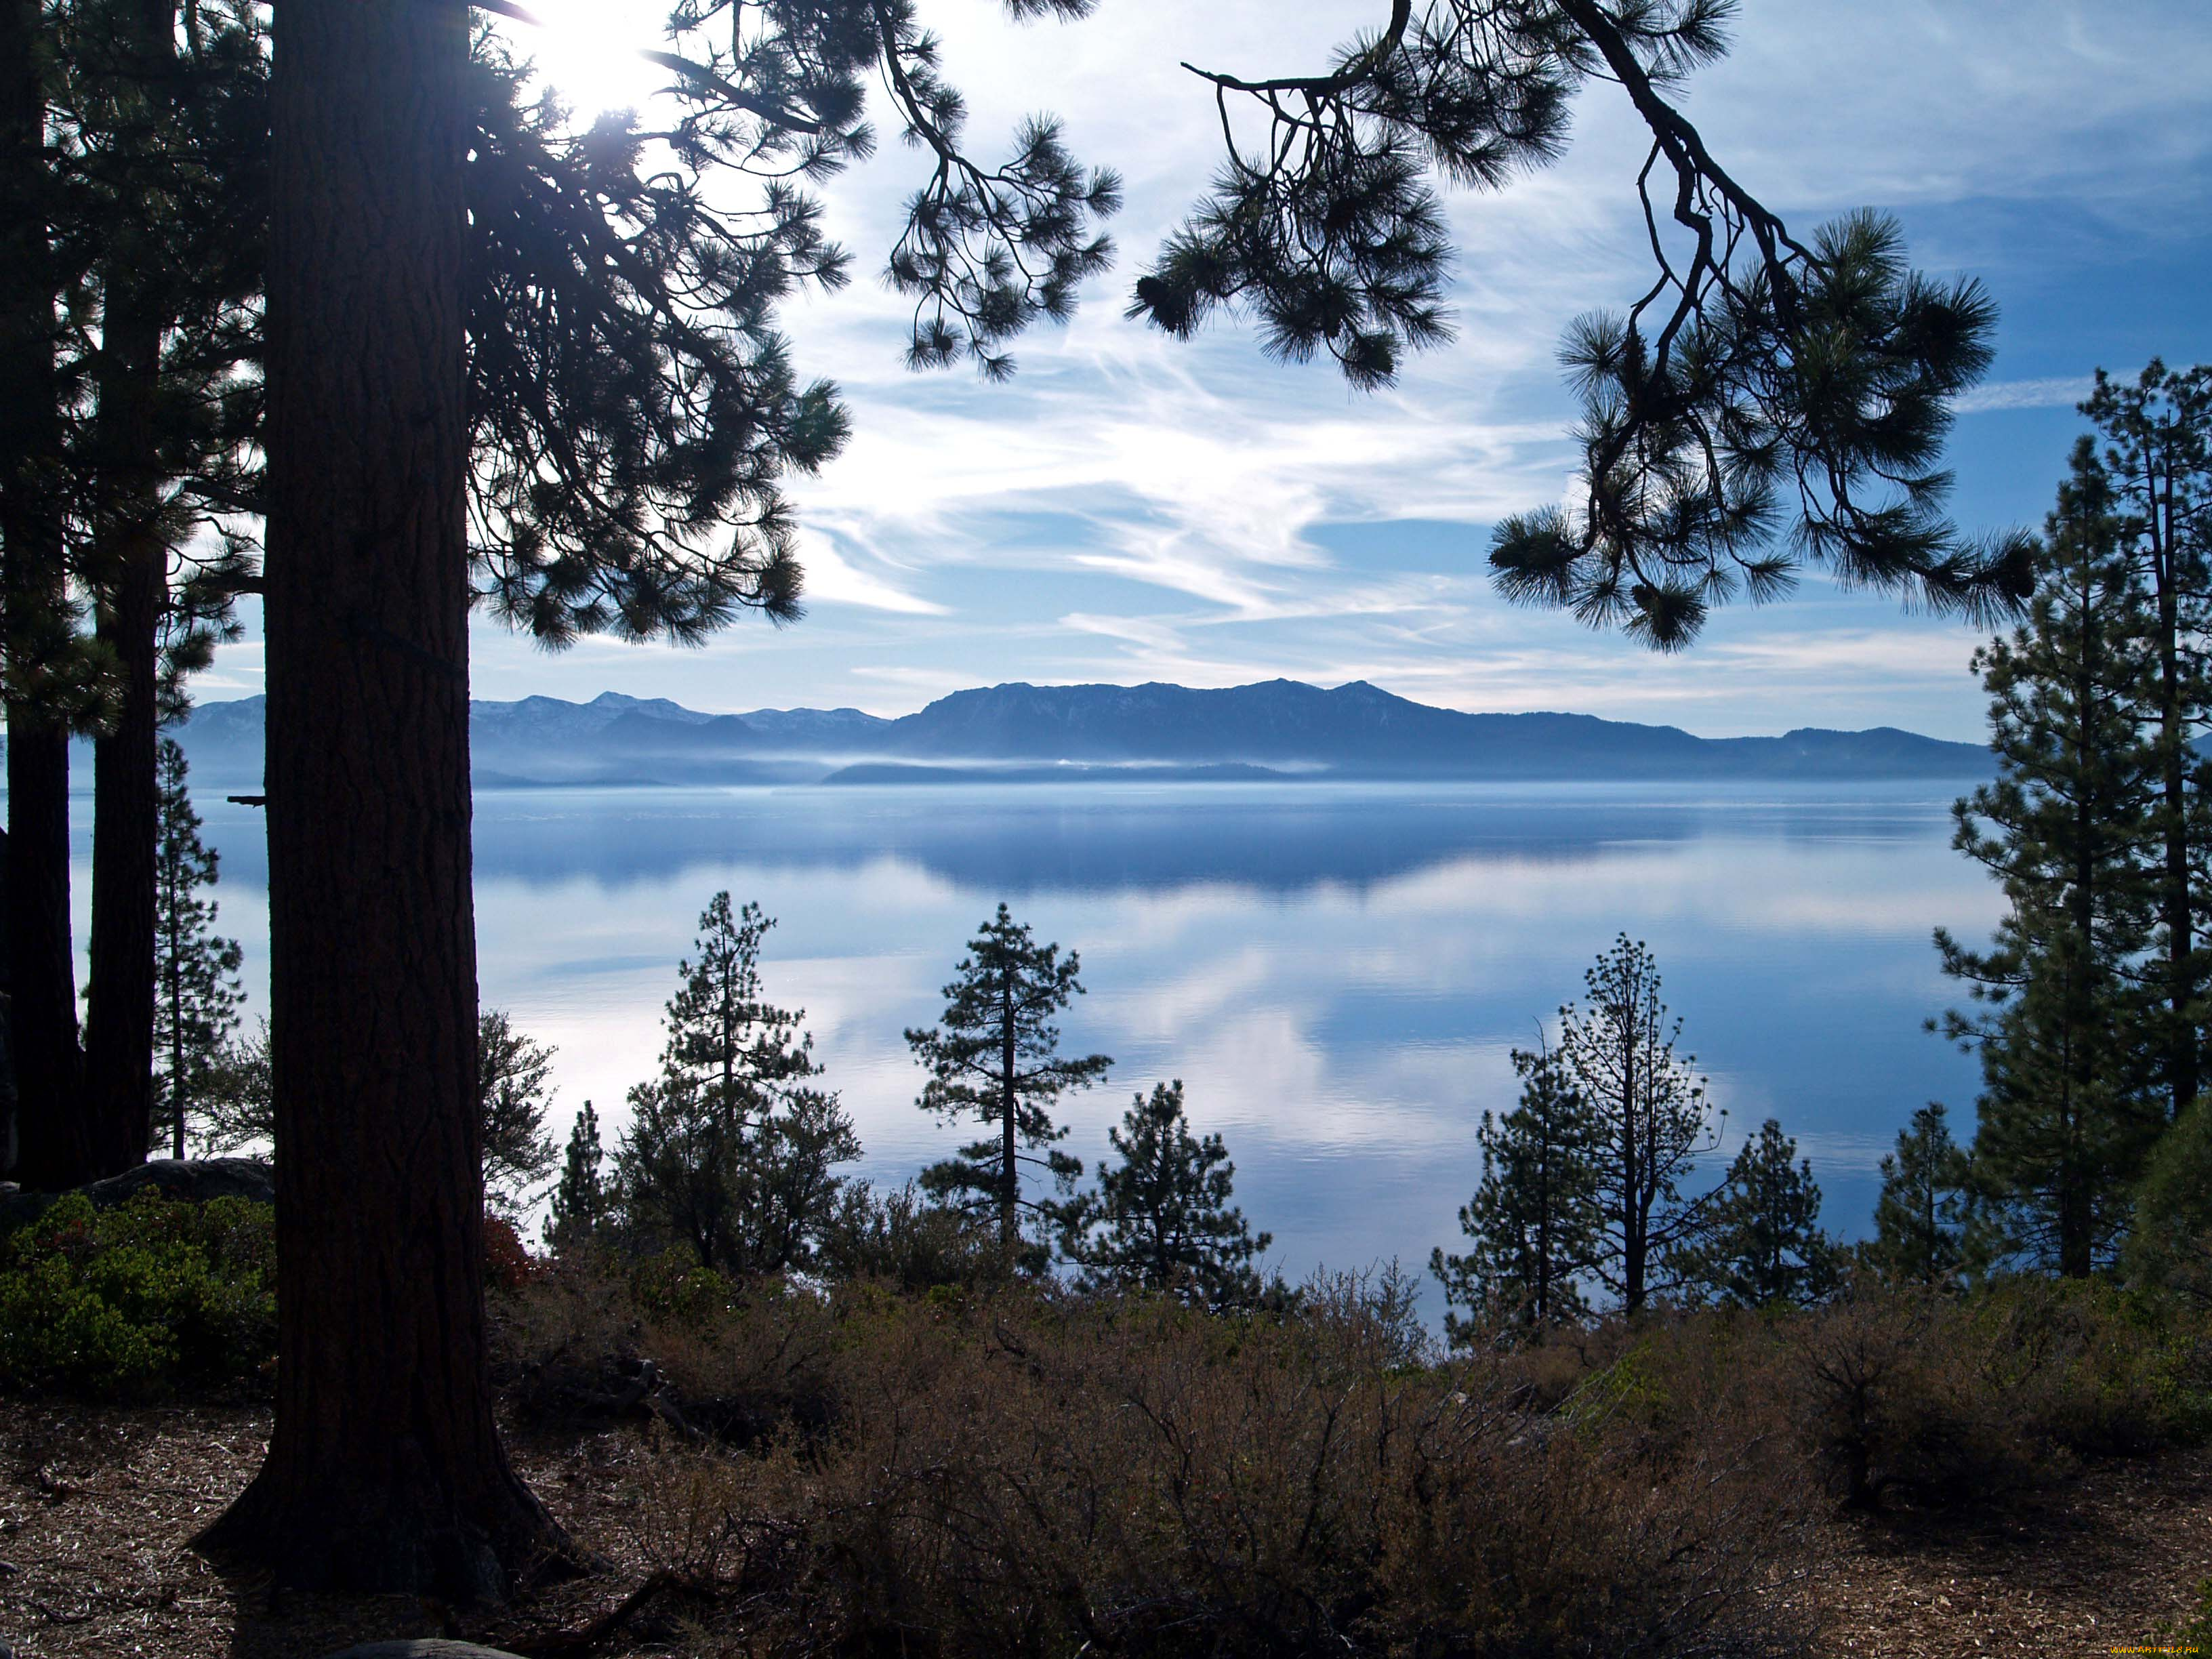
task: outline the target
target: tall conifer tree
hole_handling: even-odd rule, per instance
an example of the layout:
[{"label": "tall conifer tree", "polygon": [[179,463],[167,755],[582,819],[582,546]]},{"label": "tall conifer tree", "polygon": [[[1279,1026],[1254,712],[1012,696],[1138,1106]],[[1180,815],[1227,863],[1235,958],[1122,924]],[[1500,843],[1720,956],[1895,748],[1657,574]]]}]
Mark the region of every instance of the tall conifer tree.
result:
[{"label": "tall conifer tree", "polygon": [[822,1070],[800,1026],[803,1014],[764,1002],[758,969],[759,946],[774,921],[750,902],[733,914],[728,892],[721,892],[701,916],[694,957],[678,964],[682,985],[667,1006],[660,1074],[630,1091],[631,1123],[621,1137],[615,1157],[617,1196],[627,1230],[692,1250],[702,1265],[730,1273],[771,1273],[807,1265],[836,1207],[840,1183],[833,1169],[860,1156],[860,1143],[835,1095],[811,1085]]},{"label": "tall conifer tree", "polygon": [[1194,1138],[1190,1133],[1179,1079],[1136,1097],[1119,1127],[1108,1131],[1118,1162],[1100,1166],[1095,1187],[1058,1211],[1064,1253],[1080,1267],[1087,1285],[1137,1288],[1181,1295],[1215,1310],[1250,1303],[1259,1296],[1261,1284],[1251,1263],[1273,1241],[1268,1232],[1253,1232],[1242,1212],[1232,1204],[1234,1167],[1218,1133]]},{"label": "tall conifer tree", "polygon": [[1697,1238],[1713,1195],[1686,1199],[1679,1187],[1714,1146],[1704,1079],[1694,1072],[1695,1058],[1674,1053],[1681,1026],[1660,1000],[1661,977],[1649,946],[1622,933],[1585,975],[1587,1001],[1560,1009],[1559,1058],[1566,1078],[1590,1107],[1598,1125],[1596,1201],[1601,1231],[1591,1269],[1631,1315],[1642,1310],[1652,1295],[1673,1287],[1674,1252]]},{"label": "tall conifer tree", "polygon": [[96,326],[70,331],[90,397],[72,447],[73,522],[99,639],[113,665],[113,714],[94,744],[92,921],[85,1042],[85,1099],[99,1166],[112,1172],[143,1157],[153,1099],[157,732],[176,690],[178,669],[204,659],[210,613],[218,632],[246,562],[218,535],[212,559],[177,558],[206,514],[206,485],[234,471],[234,455],[252,437],[229,392],[248,379],[253,325],[246,317],[263,279],[259,227],[265,109],[263,39],[250,9],[223,3],[178,7],[175,0],[73,0],[54,10],[64,77],[55,106],[57,167],[71,176],[88,246],[88,296]]},{"label": "tall conifer tree", "polygon": [[110,661],[82,632],[82,606],[68,564],[64,409],[74,397],[60,351],[62,307],[82,283],[82,240],[66,236],[71,203],[50,163],[47,112],[59,70],[46,8],[37,0],[0,0],[0,693],[6,708],[9,869],[4,918],[9,1042],[17,1108],[15,1178],[33,1188],[76,1185],[97,1173],[91,1127],[84,1113],[70,901],[68,740],[73,731],[96,729],[109,713]]},{"label": "tall conifer tree", "polygon": [[1956,804],[1954,845],[2000,881],[2009,908],[1988,950],[1969,951],[1941,929],[1936,936],[1945,971],[1968,984],[1972,1006],[1943,1016],[1944,1033],[1980,1054],[1984,1079],[1973,1164],[2004,1247],[2068,1276],[2084,1276],[2108,1260],[2126,1221],[2126,1197],[2164,1115],[2165,1050],[2155,1006],[2162,976],[2146,964],[2157,926],[2156,843],[2163,754],[2154,724],[2146,733],[2142,714],[2157,706],[2158,653],[2145,630],[2142,575],[2124,545],[2109,479],[2085,436],[2047,527],[2039,586],[2027,622],[1978,653],[1974,662],[1988,692],[1999,777]]},{"label": "tall conifer tree", "polygon": [[463,9],[288,0],[277,21],[271,90],[273,179],[267,290],[267,755],[272,1073],[276,1152],[284,1171],[277,1215],[279,1367],[270,1451],[253,1482],[211,1530],[209,1541],[270,1565],[285,1583],[436,1591],[465,1600],[503,1595],[519,1573],[576,1559],[564,1534],[514,1470],[500,1439],[488,1376],[469,788],[466,287],[469,18]]},{"label": "tall conifer tree", "polygon": [[574,1122],[563,1152],[562,1170],[551,1198],[544,1234],[544,1244],[557,1254],[571,1252],[592,1241],[607,1218],[611,1205],[601,1172],[605,1157],[595,1109],[588,1099]]},{"label": "tall conifer tree", "polygon": [[1580,1317],[1589,1310],[1578,1280],[1596,1264],[1603,1219],[1599,1208],[1600,1159],[1604,1152],[1597,1115],[1553,1049],[1514,1050],[1511,1061],[1522,1083],[1520,1102],[1501,1119],[1485,1111],[1478,1134],[1485,1170],[1472,1201],[1459,1209],[1460,1226],[1473,1245],[1463,1255],[1432,1250],[1430,1267],[1445,1288],[1447,1337],[1455,1346],[1464,1346],[1502,1323],[1538,1330]]},{"label": "tall conifer tree", "polygon": [[2177,1119],[2198,1095],[2203,1066],[2204,995],[2212,951],[2205,922],[2208,868],[2212,868],[2212,798],[2207,798],[2207,763],[2194,745],[2212,722],[2212,366],[2176,373],[2154,358],[2131,385],[2118,382],[2100,370],[2093,396],[2081,406],[2095,426],[2100,447],[2091,463],[2108,495],[2116,544],[2140,574],[2144,634],[2155,657],[2153,692],[2142,717],[2156,735],[2159,755],[2155,885],[2166,1020],[2163,1042],[2169,1119]]},{"label": "tall conifer tree", "polygon": [[1866,1249],[1875,1270],[1891,1281],[1932,1287],[1953,1285],[1966,1259],[1966,1239],[1971,1217],[1972,1171],[1970,1160],[1950,1133],[1944,1106],[1934,1102],[1915,1111],[1910,1125],[1899,1132],[1894,1152],[1883,1155],[1880,1166],[1882,1183],[1875,1214],[1875,1236]]},{"label": "tall conifer tree", "polygon": [[1674,1273],[1692,1291],[1731,1306],[1755,1308],[1809,1304],[1829,1292],[1839,1266],[1838,1251],[1817,1224],[1822,1196],[1807,1161],[1796,1160],[1796,1143],[1770,1117],[1740,1150],[1711,1203],[1698,1235],[1674,1250]]},{"label": "tall conifer tree", "polygon": [[556,1153],[544,1124],[553,1093],[550,1080],[556,1050],[517,1029],[507,1012],[486,1009],[480,1012],[477,1049],[477,1093],[482,1139],[482,1164],[487,1209],[512,1221],[519,1218],[553,1170]]},{"label": "tall conifer tree", "polygon": [[1091,1086],[1103,1078],[1113,1062],[1104,1054],[1063,1058],[1053,1017],[1082,993],[1078,952],[1060,956],[1057,944],[1037,945],[1028,926],[1014,922],[1003,902],[970,943],[955,980],[942,988],[946,1005],[936,1027],[907,1030],[904,1039],[930,1075],[917,1105],[948,1121],[970,1117],[994,1131],[923,1172],[922,1184],[933,1195],[963,1207],[985,1208],[997,1216],[1001,1252],[1010,1259],[1020,1253],[1022,1212],[1044,1211],[1022,1196],[1024,1166],[1041,1169],[1064,1190],[1081,1175],[1082,1164],[1054,1146],[1068,1133],[1052,1118],[1051,1109],[1063,1093]]},{"label": "tall conifer tree", "polygon": [[179,1159],[186,1156],[187,1134],[216,1085],[244,1000],[237,978],[242,956],[238,943],[212,933],[217,906],[200,891],[217,881],[218,855],[199,841],[200,820],[191,802],[185,752],[173,739],[163,738],[159,747],[159,838],[156,848],[155,1083],[160,1105],[154,1129]]}]

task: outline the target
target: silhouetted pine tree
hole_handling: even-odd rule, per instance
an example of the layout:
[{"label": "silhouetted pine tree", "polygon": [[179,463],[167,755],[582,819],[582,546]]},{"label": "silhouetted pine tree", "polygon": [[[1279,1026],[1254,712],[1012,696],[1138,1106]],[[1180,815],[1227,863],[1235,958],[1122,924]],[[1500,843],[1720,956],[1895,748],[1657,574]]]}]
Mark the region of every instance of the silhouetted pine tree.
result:
[{"label": "silhouetted pine tree", "polygon": [[587,1100],[573,1124],[563,1153],[562,1171],[552,1196],[543,1236],[547,1248],[557,1253],[569,1253],[594,1240],[610,1215],[610,1197],[601,1176],[604,1156],[598,1119],[592,1103]]},{"label": "silhouetted pine tree", "polygon": [[1519,1104],[1501,1119],[1485,1111],[1477,1138],[1484,1157],[1484,1173],[1471,1202],[1459,1209],[1460,1227],[1474,1245],[1464,1255],[1432,1250],[1430,1267],[1446,1291],[1446,1336],[1455,1346],[1466,1346],[1504,1325],[1537,1329],[1582,1317],[1589,1309],[1577,1279],[1590,1270],[1597,1256],[1602,1221],[1598,1205],[1601,1125],[1589,1102],[1566,1075],[1558,1052],[1514,1050],[1511,1062],[1523,1083]]},{"label": "silhouetted pine tree", "polygon": [[0,960],[8,973],[6,1008],[16,1110],[13,1177],[34,1188],[76,1185],[99,1173],[90,1126],[84,1113],[71,918],[68,740],[74,731],[95,730],[112,714],[112,659],[85,634],[82,587],[70,563],[66,413],[82,396],[61,353],[66,301],[83,287],[85,244],[68,233],[75,206],[52,165],[49,112],[60,71],[49,8],[37,0],[0,0],[0,692],[6,711],[9,870]]},{"label": "silhouetted pine tree", "polygon": [[1978,1187],[1988,1204],[1993,1247],[2077,1277],[2107,1261],[2127,1222],[2127,1198],[2166,1114],[2161,1098],[2166,1055],[2155,1004],[2161,976],[2145,962],[2155,937],[2157,888],[2147,855],[2157,842],[2161,745],[2141,726],[2142,710],[2156,705],[2156,653],[2142,629],[2145,597],[2138,570],[2122,545],[2109,481],[2084,437],[2046,532],[2037,592],[2027,623],[1978,653],[1974,661],[1988,692],[1999,777],[1956,804],[1954,845],[1998,878],[2010,908],[1988,951],[1969,951],[1940,928],[1936,938],[1946,972],[1968,983],[1973,1006],[1944,1015],[1940,1029],[1980,1055],[1984,1081],[1973,1152]]},{"label": "silhouetted pine tree", "polygon": [[487,1010],[479,1017],[478,1090],[485,1200],[488,1210],[513,1220],[529,1206],[536,1190],[552,1173],[556,1154],[544,1122],[553,1091],[548,1084],[556,1050],[515,1029],[505,1011]]},{"label": "silhouetted pine tree", "polygon": [[1647,945],[1622,934],[1585,975],[1587,1004],[1562,1006],[1559,1057],[1565,1078],[1586,1101],[1597,1123],[1596,1203],[1601,1227],[1591,1270],[1632,1315],[1674,1283],[1670,1264],[1675,1251],[1696,1237],[1713,1195],[1684,1199],[1679,1186],[1717,1141],[1709,1121],[1705,1079],[1693,1072],[1695,1056],[1676,1056],[1681,1022],[1668,1023],[1655,958]]},{"label": "silhouetted pine tree", "polygon": [[251,1033],[236,1035],[224,1045],[210,1070],[208,1092],[201,1103],[201,1133],[205,1151],[216,1156],[251,1151],[270,1157],[274,1127],[269,1022],[264,1015]]},{"label": "silhouetted pine tree", "polygon": [[917,1060],[931,1073],[917,1105],[948,1121],[970,1117],[996,1131],[923,1171],[922,1186],[943,1202],[993,1211],[998,1218],[1001,1249],[1010,1259],[1019,1253],[1023,1208],[1044,1212],[1022,1197],[1022,1167],[1041,1168],[1065,1191],[1081,1176],[1082,1164],[1054,1146],[1067,1132],[1052,1119],[1051,1109],[1062,1094],[1102,1080],[1113,1062],[1103,1054],[1063,1059],[1053,1017],[1081,992],[1077,951],[1060,957],[1057,944],[1038,945],[1003,902],[971,941],[954,981],[942,988],[946,1004],[937,1027],[908,1030],[904,1036]]},{"label": "silhouetted pine tree", "polygon": [[2193,745],[2212,722],[2212,366],[2175,373],[2154,358],[2131,385],[2114,381],[2102,371],[2081,411],[2093,421],[2102,446],[2081,468],[2097,474],[2107,497],[2116,547],[2134,565],[2141,583],[2142,633],[2154,658],[2151,696],[2138,717],[2155,734],[2158,753],[2157,840],[2148,858],[2154,866],[2159,936],[2155,943],[2166,1003],[2163,1039],[2168,1117],[2175,1120],[2197,1097],[2203,1069],[2203,999],[2212,946],[2206,938],[2207,864],[2212,858],[2212,799],[2207,799],[2207,764]]},{"label": "silhouetted pine tree", "polygon": [[155,1083],[160,1108],[154,1132],[179,1159],[186,1156],[188,1133],[219,1083],[223,1055],[238,1025],[244,996],[237,981],[242,955],[238,942],[212,933],[218,905],[201,893],[217,881],[218,855],[199,840],[200,820],[191,802],[185,753],[176,742],[164,738],[159,748],[158,841],[156,845]]},{"label": "silhouetted pine tree", "polygon": [[1121,1126],[1108,1132],[1120,1163],[1101,1165],[1093,1188],[1056,1209],[1065,1255],[1080,1268],[1086,1286],[1136,1288],[1180,1295],[1213,1309],[1249,1304],[1262,1288],[1251,1263],[1273,1242],[1271,1234],[1252,1232],[1242,1212],[1231,1204],[1234,1168],[1218,1133],[1194,1138],[1189,1132],[1179,1079],[1135,1097]]},{"label": "silhouetted pine tree", "polygon": [[[1800,549],[1850,585],[1878,587],[1952,613],[1989,618],[2016,606],[2028,589],[2025,545],[1970,544],[1943,517],[1950,399],[1988,369],[1996,308],[1978,282],[1938,284],[1910,268],[1894,222],[1862,212],[1798,236],[1714,160],[1678,96],[1693,68],[1724,55],[1729,6],[1713,0],[1441,0],[1398,7],[1378,31],[1345,45],[1326,71],[1267,80],[1212,74],[1232,155],[1205,202],[1168,240],[1137,288],[1133,312],[1183,337],[1216,310],[1239,305],[1256,319],[1270,352],[1298,362],[1327,351],[1356,386],[1391,381],[1410,351],[1448,341],[1449,222],[1432,182],[1491,189],[1562,152],[1575,95],[1590,83],[1618,87],[1653,140],[1637,186],[1657,270],[1627,314],[1587,315],[1571,328],[1562,355],[1583,401],[1581,473],[1571,507],[1508,516],[1493,534],[1492,573],[1509,598],[1561,607],[1667,650],[1688,643],[1714,605],[1741,592],[1760,600],[1789,588]],[[1253,118],[1242,129],[1226,118],[1233,105]]]},{"label": "silhouetted pine tree", "polygon": [[1892,1282],[1933,1286],[1954,1285],[1966,1259],[1966,1237],[1971,1218],[1972,1174],[1971,1161],[1949,1133],[1945,1106],[1932,1102],[1915,1112],[1909,1126],[1898,1133],[1895,1151],[1881,1159],[1882,1183],[1875,1213],[1875,1235],[1865,1248],[1865,1258],[1878,1273]]},{"label": "silhouetted pine tree", "polygon": [[667,1006],[660,1074],[629,1091],[632,1117],[615,1154],[617,1200],[625,1230],[643,1242],[660,1240],[690,1249],[702,1266],[737,1274],[776,1272],[806,1265],[834,1209],[840,1182],[833,1169],[860,1156],[859,1141],[836,1096],[808,1083],[822,1071],[799,1025],[804,1014],[763,1002],[757,963],[761,941],[774,921],[750,902],[733,915],[728,892],[721,892],[701,916],[694,957],[678,964],[682,984]]},{"label": "silhouetted pine tree", "polygon": [[158,0],[69,0],[49,12],[60,72],[52,106],[52,163],[75,211],[62,234],[83,246],[82,324],[64,337],[87,395],[67,408],[71,532],[98,640],[112,667],[112,710],[94,743],[92,919],[84,1041],[84,1106],[98,1164],[109,1172],[143,1158],[153,1111],[157,732],[179,710],[182,675],[204,663],[249,568],[240,540],[211,519],[234,514],[260,404],[254,382],[268,152],[264,31],[250,7]]},{"label": "silhouetted pine tree", "polygon": [[1673,1272],[1690,1292],[1732,1306],[1756,1308],[1816,1302],[1832,1288],[1839,1266],[1838,1251],[1817,1224],[1822,1196],[1807,1161],[1796,1161],[1796,1145],[1771,1117],[1740,1151],[1707,1210],[1698,1235],[1674,1249]]}]

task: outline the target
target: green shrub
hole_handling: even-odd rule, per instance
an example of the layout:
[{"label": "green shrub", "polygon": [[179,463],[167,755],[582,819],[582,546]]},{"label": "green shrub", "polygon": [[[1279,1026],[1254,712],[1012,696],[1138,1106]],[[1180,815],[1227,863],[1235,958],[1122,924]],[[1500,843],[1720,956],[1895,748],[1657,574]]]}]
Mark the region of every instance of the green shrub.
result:
[{"label": "green shrub", "polygon": [[2019,1279],[1994,1281],[1962,1297],[1867,1287],[1792,1324],[1784,1337],[1794,1419],[1849,1503],[1870,1507],[1893,1494],[1918,1502],[1971,1503],[2062,1475],[2085,1456],[2138,1454],[2203,1439],[2212,1428],[2212,1333],[2197,1307],[2170,1297],[2143,1295],[2106,1282]]},{"label": "green shrub", "polygon": [[143,1399],[259,1375],[272,1363],[275,1346],[273,1216],[267,1206],[234,1198],[198,1204],[171,1200],[149,1188],[123,1206],[101,1212],[81,1194],[70,1194],[8,1238],[0,1255],[0,1389],[101,1399]]},{"label": "green shrub", "polygon": [[2156,1639],[2154,1650],[2178,1654],[2202,1654],[2212,1651],[2212,1578],[2198,1583],[2195,1610],[2184,1620],[2161,1629]]},{"label": "green shrub", "polygon": [[710,1329],[724,1323],[738,1305],[737,1290],[732,1280],[713,1268],[701,1264],[692,1250],[679,1247],[635,1260],[629,1267],[629,1287],[641,1311],[647,1319],[680,1329]]}]

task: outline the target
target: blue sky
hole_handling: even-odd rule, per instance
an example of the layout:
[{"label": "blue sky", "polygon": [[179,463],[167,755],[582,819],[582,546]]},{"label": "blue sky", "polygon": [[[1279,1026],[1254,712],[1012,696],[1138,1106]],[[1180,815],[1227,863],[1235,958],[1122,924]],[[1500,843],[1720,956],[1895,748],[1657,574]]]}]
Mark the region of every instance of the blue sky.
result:
[{"label": "blue sky", "polygon": [[[1071,326],[1024,339],[1012,385],[988,386],[967,371],[918,378],[899,366],[905,307],[872,280],[920,164],[896,143],[828,191],[832,232],[854,250],[862,280],[788,315],[799,366],[845,386],[856,436],[822,477],[799,485],[811,613],[793,629],[744,623],[698,651],[589,641],[558,656],[479,626],[473,668],[477,696],[661,695],[714,711],[811,704],[902,713],[957,687],[1007,679],[1231,684],[1281,675],[1329,684],[1361,678],[1422,701],[1472,709],[1566,708],[1724,734],[1892,723],[1954,738],[1979,735],[1983,702],[1966,669],[1974,635],[1808,577],[1790,602],[1725,615],[1690,653],[1669,659],[1496,599],[1481,572],[1492,520],[1564,495],[1572,409],[1553,356],[1561,328],[1582,311],[1623,304],[1645,281],[1631,183],[1644,147],[1615,88],[1585,94],[1570,157],[1496,195],[1455,194],[1456,343],[1419,359],[1388,393],[1351,393],[1330,366],[1277,367],[1232,323],[1180,346],[1121,317],[1133,275],[1203,186],[1218,151],[1211,101],[1177,60],[1249,73],[1298,72],[1389,9],[1377,0],[1107,0],[1083,23],[1007,26],[996,0],[923,0],[987,152],[1033,110],[1059,112],[1078,155],[1123,171],[1128,204],[1112,227],[1121,257]],[[2154,352],[2179,363],[2212,358],[2212,5],[2181,0],[1747,0],[1731,58],[1698,77],[1688,110],[1732,173],[1801,228],[1859,205],[1899,215],[1923,269],[1983,277],[2004,308],[1995,374],[1961,412],[1953,451],[1960,518],[1987,530],[2039,522],[2078,422],[2070,407],[2098,364],[2131,373]],[[651,45],[653,0],[548,0],[540,60],[579,102],[626,101],[651,83],[628,67],[627,44]],[[215,698],[258,690],[258,641],[225,651],[204,690]]]}]

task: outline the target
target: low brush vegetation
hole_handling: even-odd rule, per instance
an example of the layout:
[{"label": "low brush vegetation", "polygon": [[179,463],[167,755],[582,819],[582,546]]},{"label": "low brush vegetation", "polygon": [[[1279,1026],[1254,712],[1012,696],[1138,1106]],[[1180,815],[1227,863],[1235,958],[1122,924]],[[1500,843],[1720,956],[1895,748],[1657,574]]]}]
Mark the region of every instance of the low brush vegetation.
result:
[{"label": "low brush vegetation", "polygon": [[256,1382],[273,1370],[276,1338],[273,1229],[269,1206],[232,1197],[202,1204],[169,1201],[150,1188],[125,1206],[99,1211],[81,1193],[67,1195],[0,1244],[0,1390],[103,1401],[138,1401]]},{"label": "low brush vegetation", "polygon": [[[487,1255],[504,1410],[534,1454],[623,1472],[635,1559],[659,1575],[658,1600],[705,1652],[1542,1655],[1781,1654],[1803,1649],[1826,1520],[1994,1505],[2066,1479],[2087,1460],[2197,1442],[2212,1431],[2212,1317],[2195,1300],[2107,1284],[2002,1279],[1961,1295],[1854,1280],[1815,1308],[1653,1310],[1530,1334],[1510,1325],[1446,1355],[1416,1319],[1410,1282],[1395,1274],[1325,1278],[1224,1314],[1182,1298],[978,1271],[919,1288],[884,1278],[726,1277],[683,1249],[641,1257],[593,1247],[537,1258],[495,1220]],[[88,1400],[165,1400],[265,1392],[273,1352],[273,1261],[265,1208],[143,1197],[105,1212],[70,1198],[7,1240],[0,1279],[0,1360],[9,1392]],[[994,1253],[938,1243],[936,1261],[987,1268]]]}]

